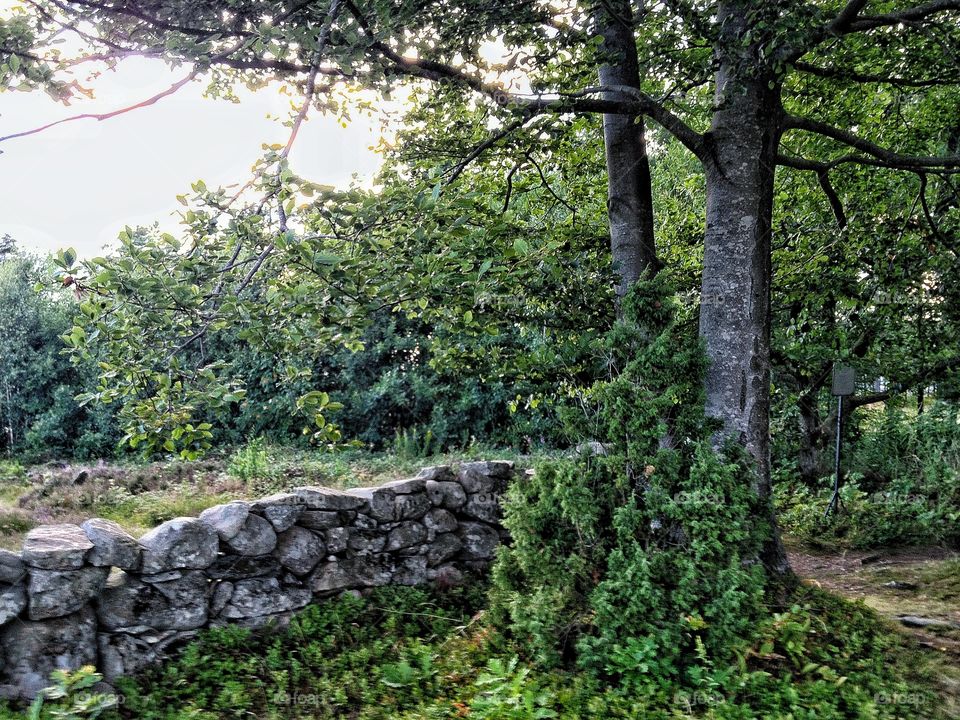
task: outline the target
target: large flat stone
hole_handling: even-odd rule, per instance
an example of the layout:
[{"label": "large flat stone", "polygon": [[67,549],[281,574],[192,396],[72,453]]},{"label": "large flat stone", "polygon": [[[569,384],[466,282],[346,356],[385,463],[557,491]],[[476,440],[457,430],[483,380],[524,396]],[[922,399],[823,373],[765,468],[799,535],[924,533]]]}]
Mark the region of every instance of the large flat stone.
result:
[{"label": "large flat stone", "polygon": [[297,524],[305,528],[316,530],[323,530],[338,527],[344,524],[341,520],[339,511],[306,510],[301,515],[297,522]]},{"label": "large flat stone", "polygon": [[204,571],[207,576],[214,579],[234,580],[265,576],[278,576],[281,572],[281,567],[279,561],[271,555],[251,557],[232,555],[221,555],[211,566]]},{"label": "large flat stone", "polygon": [[84,665],[94,665],[97,661],[96,633],[97,629],[96,618],[91,608],[87,607],[72,615],[38,622],[22,621],[8,624],[0,630],[0,693],[13,697],[31,699],[41,690],[50,684],[50,674],[54,669],[75,670]]},{"label": "large flat stone", "polygon": [[455,475],[449,465],[440,465],[436,466],[429,466],[421,469],[417,476],[418,479],[422,479],[428,482],[433,481],[445,482],[455,480]]},{"label": "large flat stone", "polygon": [[356,488],[347,492],[361,499],[369,506],[367,513],[378,522],[393,522],[400,519],[400,511],[396,503],[397,493],[387,488]]},{"label": "large flat stone", "polygon": [[209,525],[195,518],[177,518],[164,523],[140,538],[140,545],[144,548],[142,570],[144,574],[158,573],[174,569],[203,569],[212,564],[217,557],[219,544],[217,532]]},{"label": "large flat stone", "polygon": [[87,561],[90,565],[105,567],[116,567],[126,570],[135,570],[140,566],[142,551],[136,540],[125,531],[116,523],[105,519],[95,518],[85,522],[80,526],[89,540],[93,543],[94,547],[87,557]]},{"label": "large flat stone", "polygon": [[35,569],[31,570],[27,587],[28,605],[28,616],[30,620],[42,620],[69,615],[76,612],[88,604],[90,600],[101,592],[110,570],[104,567],[87,567],[76,570],[47,570]]},{"label": "large flat stone", "polygon": [[220,618],[235,620],[273,615],[298,609],[307,605],[312,597],[311,590],[303,588],[282,587],[276,578],[263,578],[235,582],[230,599],[219,614]]},{"label": "large flat stone", "polygon": [[310,577],[308,586],[316,593],[326,593],[346,589],[380,586],[389,584],[392,578],[393,567],[384,557],[359,556],[325,563],[318,567]]},{"label": "large flat stone", "polygon": [[86,556],[95,547],[80,526],[69,524],[38,526],[29,531],[24,542],[22,554],[22,561],[32,567],[53,570],[61,570],[78,569],[84,565]]},{"label": "large flat stone", "polygon": [[180,577],[160,582],[145,582],[126,573],[115,571],[110,577],[97,602],[97,613],[102,629],[114,631],[143,626],[157,630],[192,630],[205,624],[208,616],[207,607],[208,580],[201,571],[187,571]]},{"label": "large flat stone", "polygon": [[344,511],[359,510],[364,506],[364,501],[356,495],[329,488],[317,486],[304,486],[295,488],[292,492],[300,498],[308,510]]},{"label": "large flat stone", "polygon": [[388,489],[398,495],[405,495],[425,492],[426,478],[417,476],[417,478],[392,481],[379,486],[383,489]]}]

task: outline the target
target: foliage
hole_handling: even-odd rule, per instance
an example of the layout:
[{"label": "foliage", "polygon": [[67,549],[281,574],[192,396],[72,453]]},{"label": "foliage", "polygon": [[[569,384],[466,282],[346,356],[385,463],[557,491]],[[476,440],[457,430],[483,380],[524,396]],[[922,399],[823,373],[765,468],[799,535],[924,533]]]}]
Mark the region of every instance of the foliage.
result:
[{"label": "foliage", "polygon": [[854,436],[847,444],[840,512],[827,518],[822,515],[832,493],[824,486],[812,489],[795,481],[782,482],[777,489],[777,502],[782,524],[790,532],[811,542],[834,542],[862,548],[904,545],[944,544],[955,547],[960,544],[960,409],[952,403],[936,402],[920,415],[905,410],[895,402],[867,415],[854,430]]},{"label": "foliage", "polygon": [[445,658],[444,644],[455,644],[457,628],[467,624],[482,598],[482,590],[454,589],[438,592],[401,588],[380,588],[364,600],[348,595],[310,607],[296,616],[286,630],[252,636],[249,630],[229,628],[209,632],[186,649],[177,661],[148,671],[143,677],[118,684],[126,699],[123,715],[144,720],[189,717],[239,717],[251,714],[264,718],[329,718],[350,715],[381,719],[437,694],[443,680],[438,668],[452,672],[451,662],[469,663],[470,648],[456,648]]},{"label": "foliage", "polygon": [[49,263],[22,253],[11,252],[0,258],[0,306],[5,309],[0,315],[0,450],[31,460],[68,455],[85,458],[112,454],[119,436],[118,427],[109,407],[78,408],[72,397],[92,383],[96,373],[95,359],[74,366],[63,354],[59,336],[71,326],[74,309],[73,299],[65,290],[49,290],[52,273]]},{"label": "foliage", "polygon": [[227,471],[232,475],[248,482],[253,479],[266,477],[271,473],[270,458],[266,444],[263,438],[256,438],[233,452],[227,465]]},{"label": "foliage", "polygon": [[41,691],[26,713],[26,720],[91,720],[102,716],[104,712],[116,706],[118,701],[116,695],[96,690],[95,686],[104,678],[91,666],[84,666],[75,671],[55,670],[50,677],[54,684]]},{"label": "foliage", "polygon": [[[837,720],[858,716],[886,720],[910,717],[939,718],[930,666],[865,608],[808,588],[796,592],[788,606],[760,619],[750,637],[732,647],[731,660],[708,668],[695,686],[674,684],[652,694],[636,683],[614,683],[584,671],[548,670],[522,661],[483,614],[474,614],[482,605],[482,587],[441,591],[412,588],[378,588],[362,599],[348,594],[310,606],[295,617],[287,628],[254,633],[234,626],[205,632],[168,663],[117,683],[121,705],[105,716],[146,720],[216,720],[254,716],[265,720],[350,717],[360,720],[415,720],[472,717],[484,720],[533,720],[537,718],[649,718],[653,720],[785,718]],[[23,717],[0,707],[1,720]]]},{"label": "foliage", "polygon": [[655,694],[695,680],[709,658],[723,658],[759,612],[765,577],[757,559],[766,530],[754,520],[760,502],[751,489],[749,464],[737,454],[716,453],[708,444],[713,425],[703,418],[701,379],[704,360],[700,346],[680,319],[661,281],[639,282],[623,301],[623,317],[603,343],[612,378],[594,386],[584,397],[587,433],[604,444],[605,454],[541,465],[530,481],[512,485],[504,518],[514,543],[501,551],[496,568],[495,604],[519,646],[548,666],[575,659],[578,664]]}]

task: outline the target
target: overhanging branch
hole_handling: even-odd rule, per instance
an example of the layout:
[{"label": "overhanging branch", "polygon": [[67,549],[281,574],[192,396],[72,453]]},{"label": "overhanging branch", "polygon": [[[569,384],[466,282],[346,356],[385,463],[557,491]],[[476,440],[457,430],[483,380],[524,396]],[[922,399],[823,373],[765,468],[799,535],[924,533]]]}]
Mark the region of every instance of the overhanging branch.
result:
[{"label": "overhanging branch", "polygon": [[960,11],[960,0],[934,0],[934,1],[896,12],[873,16],[860,16],[848,23],[845,33],[861,32],[880,27],[916,23],[945,12]]},{"label": "overhanging branch", "polygon": [[817,176],[818,182],[828,200],[838,225],[841,230],[847,226],[848,222],[843,205],[830,180],[829,173],[832,168],[827,164],[782,155],[778,155],[776,164],[800,170],[814,172]]},{"label": "overhanging branch", "polygon": [[[826,137],[853,148],[872,158],[877,166],[911,171],[924,170],[942,170],[955,171],[960,168],[960,155],[946,156],[922,156],[901,154],[873,143],[850,132],[816,120],[790,115],[784,117],[784,130],[800,130]],[[857,162],[853,158],[848,162]]]},{"label": "overhanging branch", "polygon": [[823,67],[804,62],[795,62],[794,68],[802,72],[819,77],[857,83],[880,84],[887,84],[899,87],[919,88],[952,85],[960,84],[960,74],[953,76],[942,76],[927,78],[908,78],[891,75],[886,75],[845,70],[833,67]]}]

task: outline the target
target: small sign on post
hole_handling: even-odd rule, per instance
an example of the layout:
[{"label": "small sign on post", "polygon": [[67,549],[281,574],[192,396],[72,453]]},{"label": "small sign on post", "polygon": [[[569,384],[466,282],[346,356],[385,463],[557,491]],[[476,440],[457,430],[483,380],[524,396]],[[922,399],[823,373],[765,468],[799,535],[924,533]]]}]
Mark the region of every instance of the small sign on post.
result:
[{"label": "small sign on post", "polygon": [[848,396],[855,394],[856,373],[854,368],[847,366],[835,366],[833,371],[832,394],[839,397]]},{"label": "small sign on post", "polygon": [[856,387],[856,370],[850,366],[835,365],[833,370],[832,387],[832,395],[836,396],[838,401],[837,414],[835,460],[834,486],[832,497],[825,512],[824,517],[835,511],[842,503],[839,492],[841,477],[841,445],[842,441],[844,397],[855,395]]}]

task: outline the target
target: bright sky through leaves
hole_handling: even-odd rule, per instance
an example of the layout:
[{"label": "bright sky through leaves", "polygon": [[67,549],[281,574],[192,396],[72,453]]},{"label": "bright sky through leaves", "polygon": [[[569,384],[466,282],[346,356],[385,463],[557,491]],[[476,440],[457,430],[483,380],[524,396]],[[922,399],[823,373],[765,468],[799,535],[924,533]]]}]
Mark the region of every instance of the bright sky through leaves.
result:
[{"label": "bright sky through leaves", "polygon": [[[209,186],[245,182],[264,142],[286,142],[288,129],[267,115],[287,117],[290,99],[270,90],[244,94],[239,104],[202,98],[203,84],[195,83],[154,105],[101,122],[82,120],[1,144],[0,235],[10,233],[22,248],[43,253],[71,245],[83,256],[99,255],[125,225],[149,224],[158,220],[166,230],[176,231],[177,194],[189,191],[190,182],[203,178]],[[42,93],[10,92],[0,96],[0,135],[21,131],[81,112],[106,112],[138,102],[168,87],[185,73],[155,61],[132,59],[95,81],[96,98],[64,107]],[[290,158],[293,168],[318,183],[345,186],[354,174],[369,180],[380,162],[372,148],[379,140],[379,124],[358,113],[344,129],[335,118],[313,113],[301,131]]]}]

